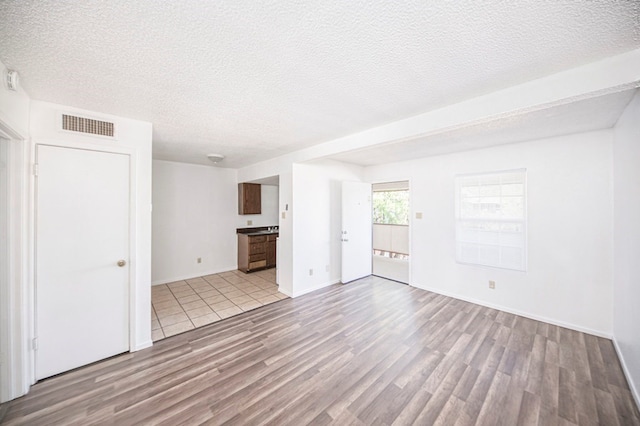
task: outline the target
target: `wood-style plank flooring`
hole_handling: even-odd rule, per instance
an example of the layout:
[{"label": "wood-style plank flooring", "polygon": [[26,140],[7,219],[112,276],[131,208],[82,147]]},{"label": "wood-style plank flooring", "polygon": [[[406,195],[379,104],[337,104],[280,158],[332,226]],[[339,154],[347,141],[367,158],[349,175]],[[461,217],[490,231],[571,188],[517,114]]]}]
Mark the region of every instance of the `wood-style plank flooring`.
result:
[{"label": "wood-style plank flooring", "polygon": [[329,424],[344,425],[405,424],[478,425],[640,425],[640,417],[622,372],[611,341],[442,296],[371,276],[348,285],[336,285],[296,299],[287,299],[158,342],[150,349],[116,357],[37,383],[28,395],[10,402],[4,422],[9,425],[102,424],[125,425],[265,424],[282,425]]}]

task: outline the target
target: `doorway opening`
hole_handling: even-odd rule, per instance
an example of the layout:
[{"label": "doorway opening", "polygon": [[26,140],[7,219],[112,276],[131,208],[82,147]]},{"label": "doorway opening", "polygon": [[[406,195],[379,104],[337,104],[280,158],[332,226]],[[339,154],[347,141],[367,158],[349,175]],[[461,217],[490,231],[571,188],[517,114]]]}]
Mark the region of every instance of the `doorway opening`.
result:
[{"label": "doorway opening", "polygon": [[407,284],[409,283],[409,263],[410,259],[409,228],[410,197],[408,181],[378,183],[372,185],[373,233],[372,243],[373,275],[378,276]]},{"label": "doorway opening", "polygon": [[2,348],[2,362],[0,362],[0,404],[23,395],[28,391],[31,380],[29,369],[28,351],[26,345],[28,339],[26,334],[30,326],[27,319],[29,302],[26,292],[26,242],[27,216],[25,189],[26,180],[25,171],[26,146],[21,138],[0,120],[0,348]]},{"label": "doorway opening", "polygon": [[[0,345],[4,348],[9,345],[9,313],[12,307],[7,303],[9,292],[9,206],[9,159],[8,155],[9,143],[7,139],[0,137],[0,305]],[[3,361],[0,367],[0,403],[10,400],[9,390],[10,386],[7,367],[10,367],[3,357]]]}]

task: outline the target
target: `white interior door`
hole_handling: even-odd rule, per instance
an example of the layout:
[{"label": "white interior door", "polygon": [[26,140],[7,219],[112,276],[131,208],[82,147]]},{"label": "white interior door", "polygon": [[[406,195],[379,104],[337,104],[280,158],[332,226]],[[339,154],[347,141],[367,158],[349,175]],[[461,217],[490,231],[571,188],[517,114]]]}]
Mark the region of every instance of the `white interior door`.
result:
[{"label": "white interior door", "polygon": [[368,183],[344,181],[342,185],[342,274],[341,282],[346,283],[370,275],[372,271],[372,259],[371,255],[372,239],[372,226],[371,185]]},{"label": "white interior door", "polygon": [[39,145],[37,149],[36,220],[36,328],[37,340],[36,363],[36,379],[41,379],[127,351],[129,346],[129,156],[124,154]]}]

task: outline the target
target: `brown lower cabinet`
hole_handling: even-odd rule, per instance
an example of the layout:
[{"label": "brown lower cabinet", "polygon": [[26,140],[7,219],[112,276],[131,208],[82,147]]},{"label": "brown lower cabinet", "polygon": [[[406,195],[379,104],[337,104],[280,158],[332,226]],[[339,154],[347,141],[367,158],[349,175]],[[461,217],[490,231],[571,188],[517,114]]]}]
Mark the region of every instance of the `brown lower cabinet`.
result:
[{"label": "brown lower cabinet", "polygon": [[272,268],[276,266],[276,240],[278,233],[264,235],[256,235],[238,234],[238,269],[246,273],[262,269]]}]

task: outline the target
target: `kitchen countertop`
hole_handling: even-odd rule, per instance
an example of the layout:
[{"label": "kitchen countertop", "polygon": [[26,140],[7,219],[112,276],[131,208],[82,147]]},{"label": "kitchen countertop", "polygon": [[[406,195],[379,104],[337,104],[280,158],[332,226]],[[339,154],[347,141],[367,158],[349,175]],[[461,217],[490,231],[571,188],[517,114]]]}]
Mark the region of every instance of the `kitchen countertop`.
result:
[{"label": "kitchen countertop", "polygon": [[273,229],[269,230],[269,228],[274,228],[273,227],[266,227],[244,228],[239,228],[236,230],[238,234],[242,234],[250,236],[264,235],[279,234],[279,229]]},{"label": "kitchen countertop", "polygon": [[244,234],[249,236],[264,235],[279,234],[279,230],[274,230],[270,231],[266,230],[268,231],[260,231],[248,233],[244,233]]}]

